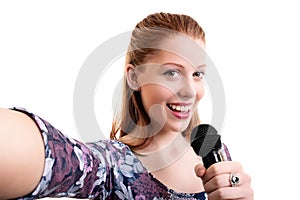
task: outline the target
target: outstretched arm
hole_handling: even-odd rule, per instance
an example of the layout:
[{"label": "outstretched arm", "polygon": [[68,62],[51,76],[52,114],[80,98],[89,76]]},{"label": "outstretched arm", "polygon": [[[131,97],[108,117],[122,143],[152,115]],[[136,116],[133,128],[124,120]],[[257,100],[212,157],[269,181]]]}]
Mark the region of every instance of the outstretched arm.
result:
[{"label": "outstretched arm", "polygon": [[45,157],[45,153],[43,139],[37,126],[33,120],[25,114],[7,109],[0,108],[0,181],[0,199],[9,199],[23,196],[33,191],[41,179],[44,167]]}]

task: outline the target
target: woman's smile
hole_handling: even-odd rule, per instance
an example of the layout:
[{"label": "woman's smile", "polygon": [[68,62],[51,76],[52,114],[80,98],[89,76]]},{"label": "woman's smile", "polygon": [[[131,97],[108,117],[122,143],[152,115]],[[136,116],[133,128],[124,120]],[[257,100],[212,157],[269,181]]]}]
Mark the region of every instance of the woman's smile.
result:
[{"label": "woman's smile", "polygon": [[191,113],[192,104],[188,103],[167,103],[167,106],[171,112],[174,116],[180,119],[188,119],[190,117]]}]

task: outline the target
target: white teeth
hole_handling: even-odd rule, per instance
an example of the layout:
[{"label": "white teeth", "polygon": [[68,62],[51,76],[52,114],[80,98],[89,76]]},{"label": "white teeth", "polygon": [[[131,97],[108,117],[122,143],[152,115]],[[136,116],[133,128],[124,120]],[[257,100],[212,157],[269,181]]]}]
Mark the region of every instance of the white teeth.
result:
[{"label": "white teeth", "polygon": [[184,107],[180,109],[183,111],[184,111],[184,112],[189,110],[189,107],[187,106],[182,106]]},{"label": "white teeth", "polygon": [[169,104],[169,107],[173,109],[174,110],[181,112],[185,112],[189,110],[190,110],[190,106],[182,106]]}]

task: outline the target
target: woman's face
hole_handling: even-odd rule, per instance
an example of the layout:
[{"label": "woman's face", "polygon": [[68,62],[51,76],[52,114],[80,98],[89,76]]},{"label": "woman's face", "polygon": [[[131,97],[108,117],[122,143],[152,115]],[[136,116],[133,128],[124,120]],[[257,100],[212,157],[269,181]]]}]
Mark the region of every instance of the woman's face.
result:
[{"label": "woman's face", "polygon": [[[187,128],[194,112],[197,108],[197,104],[204,94],[204,83],[203,76],[205,72],[205,62],[204,53],[199,53],[197,57],[193,55],[190,60],[187,56],[187,52],[181,52],[186,56],[176,54],[169,51],[161,50],[158,54],[148,59],[142,72],[138,76],[138,81],[140,85],[141,96],[144,107],[150,117],[151,118],[156,120],[165,122],[160,132],[170,131],[181,132]],[[172,49],[177,42],[181,50],[186,49],[194,54],[197,54],[195,52],[180,41],[174,41],[172,38]],[[197,44],[204,48],[203,41],[197,40]],[[157,110],[151,113],[151,109]]]}]

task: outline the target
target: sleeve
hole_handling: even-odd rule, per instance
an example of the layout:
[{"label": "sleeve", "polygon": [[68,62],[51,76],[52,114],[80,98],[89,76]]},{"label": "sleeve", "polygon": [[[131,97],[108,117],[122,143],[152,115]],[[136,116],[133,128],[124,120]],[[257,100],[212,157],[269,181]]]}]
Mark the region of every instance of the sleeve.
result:
[{"label": "sleeve", "polygon": [[22,112],[32,118],[39,128],[43,138],[45,147],[45,161],[44,170],[40,182],[34,191],[26,196],[18,199],[27,199],[25,200],[47,197],[63,197],[86,198],[98,198],[102,199],[108,196],[113,189],[112,183],[113,183],[112,177],[110,177],[110,171],[111,167],[108,162],[100,158],[94,154],[87,144],[84,144],[63,134],[49,123],[36,115],[28,112],[24,109],[18,108],[11,108],[14,110]]},{"label": "sleeve", "polygon": [[231,161],[232,159],[229,151],[227,146],[223,143],[222,144],[222,149],[225,155],[226,156],[224,156],[226,161]]}]

